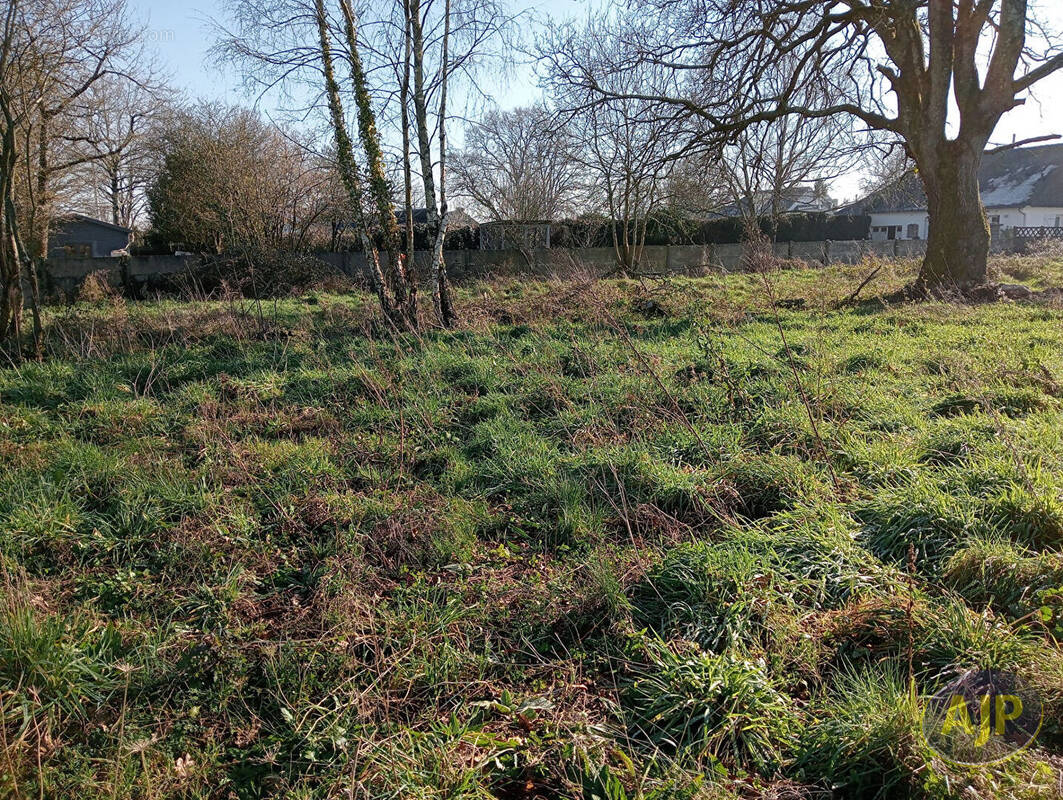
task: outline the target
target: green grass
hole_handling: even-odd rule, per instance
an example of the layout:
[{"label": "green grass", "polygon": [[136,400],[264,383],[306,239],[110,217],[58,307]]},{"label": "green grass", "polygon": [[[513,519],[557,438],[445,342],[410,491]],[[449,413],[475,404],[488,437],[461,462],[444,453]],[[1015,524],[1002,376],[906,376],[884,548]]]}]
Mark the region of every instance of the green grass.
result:
[{"label": "green grass", "polygon": [[[185,798],[542,798],[913,797],[1057,797],[1063,735],[1063,309],[1035,304],[885,306],[875,300],[837,309],[867,271],[867,265],[771,275],[777,297],[806,299],[804,309],[773,310],[756,275],[591,284],[482,282],[459,290],[462,328],[399,336],[382,329],[366,294],[297,296],[258,309],[241,301],[84,304],[49,311],[46,360],[0,368],[0,795],[16,797]],[[934,691],[953,671],[976,666],[1017,671],[1044,699],[1047,720],[1036,748],[994,768],[960,769],[937,759],[920,736],[917,694]],[[1010,259],[997,267],[1035,286],[1063,283],[1060,262]],[[863,294],[887,293],[908,276],[890,265]],[[642,315],[648,296],[666,313]]]}]

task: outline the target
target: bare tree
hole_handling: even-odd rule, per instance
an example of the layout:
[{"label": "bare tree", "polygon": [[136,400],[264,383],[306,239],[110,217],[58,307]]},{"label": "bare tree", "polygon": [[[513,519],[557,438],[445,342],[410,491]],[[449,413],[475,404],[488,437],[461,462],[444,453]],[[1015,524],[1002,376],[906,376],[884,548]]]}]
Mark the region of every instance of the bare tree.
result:
[{"label": "bare tree", "polygon": [[341,178],[349,196],[351,209],[358,220],[361,239],[371,278],[385,316],[392,319],[400,318],[401,312],[396,310],[393,297],[388,291],[378,258],[377,250],[370,234],[370,227],[366,218],[364,192],[358,166],[354,157],[353,146],[347,128],[331,53],[330,34],[323,0],[315,0],[315,21],[319,36],[319,51],[333,132],[337,153],[337,163]]},{"label": "bare tree", "polygon": [[411,254],[401,254],[401,245],[390,184],[386,172],[381,144],[357,36],[357,23],[349,0],[339,0],[344,22],[344,30],[356,104],[359,134],[368,165],[370,190],[377,213],[377,219],[389,258],[389,274],[396,312],[407,327],[416,327],[416,285],[406,260]]},{"label": "bare tree", "polygon": [[388,259],[387,283],[399,301],[411,307],[415,296],[412,264],[414,171],[411,167],[416,147],[419,178],[434,233],[433,292],[438,317],[445,326],[455,322],[441,249],[446,230],[446,182],[448,93],[454,82],[472,74],[506,19],[497,0],[396,0],[367,7],[360,16],[348,0],[338,0],[339,17],[334,18],[325,0],[275,0],[265,4],[248,0],[232,0],[229,7],[235,19],[236,32],[224,32],[215,53],[246,68],[247,82],[259,91],[298,86],[311,92],[298,94],[303,114],[320,107],[329,107],[329,128],[334,132],[336,158],[343,160],[347,124],[342,105],[348,92],[336,73],[345,63],[351,70],[350,92],[354,97],[364,162],[351,151],[350,170],[343,164],[340,171],[358,179],[361,196],[375,208],[373,229],[380,232],[386,250],[393,251],[399,238],[394,213],[395,197],[383,159],[384,137],[378,132],[376,120],[394,121],[402,138],[402,201],[406,206],[406,228],[398,257]]},{"label": "bare tree", "polygon": [[132,228],[142,221],[147,204],[146,188],[159,167],[154,139],[156,131],[170,110],[171,93],[162,86],[142,80],[132,81],[120,77],[108,76],[93,84],[85,106],[94,112],[81,123],[87,151],[96,156],[76,172],[77,186],[73,197],[79,205],[93,209],[99,218],[106,218],[116,225]]},{"label": "bare tree", "polygon": [[[238,29],[234,32],[225,31],[214,51],[220,59],[234,62],[245,69],[249,84],[265,92],[276,87],[309,90],[308,109],[327,107],[333,153],[368,264],[370,280],[388,319],[404,328],[416,325],[416,295],[412,271],[406,269],[406,260],[402,257],[391,186],[385,168],[379,134],[362,58],[359,25],[353,9],[348,0],[339,0],[340,20],[333,19],[325,0],[280,0],[265,4],[248,0],[237,0],[229,5]],[[344,106],[344,96],[353,95],[357,127],[368,180],[356,155]],[[350,69],[349,89],[342,89],[336,66],[345,63]],[[383,268],[374,239],[379,231],[389,256]]]},{"label": "bare tree", "polygon": [[564,126],[557,125],[546,107],[534,106],[505,111],[491,110],[479,121],[466,125],[463,149],[453,155],[451,169],[455,193],[468,200],[482,213],[494,220],[549,220],[562,218],[574,212],[580,186],[580,174],[570,133]]},{"label": "bare tree", "polygon": [[[433,232],[432,265],[433,298],[438,319],[447,327],[456,321],[450,295],[443,249],[448,223],[448,123],[453,115],[453,89],[466,89],[466,98],[479,92],[476,77],[482,65],[494,56],[511,19],[501,0],[404,0],[394,8],[402,14],[381,15],[373,54],[383,73],[394,75],[398,93],[396,123],[401,133],[406,206],[407,240],[412,243],[412,218],[413,172],[410,165],[416,158],[417,174],[424,196],[429,228]],[[386,87],[381,87],[383,95],[394,96]]]},{"label": "bare tree", "polygon": [[38,271],[48,252],[49,234],[66,182],[79,168],[102,157],[91,121],[97,111],[92,102],[94,86],[110,77],[132,81],[145,73],[138,34],[128,25],[124,0],[18,0],[9,4],[4,31],[2,72],[4,117],[5,160],[10,163],[6,191],[4,231],[7,242],[4,275],[5,308],[0,314],[7,322],[3,334],[17,334],[22,302],[18,271],[10,266],[20,261],[29,285],[35,348],[40,353],[42,336],[39,309]]},{"label": "bare tree", "polygon": [[864,161],[864,178],[861,183],[862,190],[868,195],[900,186],[904,178],[913,172],[915,166],[902,142],[895,141],[884,143],[868,152]]},{"label": "bare tree", "polygon": [[[603,73],[593,88],[581,80],[583,71],[621,58],[622,41],[613,22],[606,14],[593,18],[582,28],[568,26],[556,29],[541,46],[547,68],[547,77],[560,118],[565,120],[578,144],[574,152],[585,176],[588,210],[603,212],[609,217],[617,265],[620,270],[631,271],[638,267],[644,249],[649,219],[665,202],[668,179],[676,161],[687,153],[692,141],[690,128],[676,112],[660,113],[660,106],[637,95],[642,85],[660,78],[658,67],[648,62],[633,64],[631,70]],[[601,92],[608,92],[611,102],[601,102]]]},{"label": "bare tree", "polygon": [[[847,173],[857,166],[863,153],[875,140],[865,132],[859,131],[850,116],[810,117],[787,115],[775,119],[762,121],[741,129],[731,143],[725,144],[719,152],[715,176],[726,189],[740,215],[750,220],[766,218],[774,228],[791,204],[805,197],[812,199],[817,190],[823,195],[827,182]],[[794,90],[795,100],[805,106],[821,106],[831,103],[835,82],[822,74],[816,82],[809,82]],[[776,64],[761,79],[782,91],[791,70]]]},{"label": "bare tree", "polygon": [[451,29],[451,1],[444,0],[444,30],[441,41],[441,63],[438,74],[440,104],[438,122],[440,159],[439,187],[440,193],[437,199],[428,110],[428,88],[426,82],[426,60],[428,56],[425,31],[427,17],[435,3],[431,0],[406,0],[404,7],[408,17],[405,27],[408,37],[413,83],[412,98],[422,181],[429,227],[435,231],[432,265],[433,297],[438,319],[447,328],[455,321],[442,248],[448,220],[445,204],[445,148],[446,94],[449,77],[449,53]]},{"label": "bare tree", "polygon": [[[987,281],[989,230],[979,193],[978,172],[992,134],[1002,115],[1024,102],[1023,95],[1041,79],[1063,68],[1063,36],[1035,17],[1029,0],[844,0],[632,0],[617,59],[586,65],[562,55],[580,85],[605,100],[636,97],[698,119],[723,142],[751,126],[789,116],[816,118],[849,115],[869,128],[902,137],[917,166],[927,195],[930,226],[927,251],[917,285],[922,291],[953,287],[964,289]],[[605,85],[603,76],[644,62],[669,69],[663,79],[620,91]],[[832,75],[837,90],[813,105],[802,104],[800,88]],[[763,77],[781,65],[788,72],[781,86]]]}]

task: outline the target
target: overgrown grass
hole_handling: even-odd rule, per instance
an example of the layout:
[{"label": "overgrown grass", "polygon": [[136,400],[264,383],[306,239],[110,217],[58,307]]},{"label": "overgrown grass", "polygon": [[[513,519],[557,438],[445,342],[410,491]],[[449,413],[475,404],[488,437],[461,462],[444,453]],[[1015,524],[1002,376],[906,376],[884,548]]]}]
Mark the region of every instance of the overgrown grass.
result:
[{"label": "overgrown grass", "polygon": [[[16,797],[392,797],[396,798],[1057,797],[1063,742],[1063,310],[1050,304],[838,306],[868,272],[868,266],[661,281],[475,283],[460,290],[463,328],[398,336],[380,327],[368,296],[321,294],[256,306],[230,302],[101,302],[52,311],[45,360],[0,368],[0,794]],[[1002,765],[965,771],[937,760],[920,736],[918,695],[972,666],[1016,671],[1042,695],[1047,719],[1036,748]],[[1063,283],[1058,261],[1009,259],[997,267],[1037,286]],[[863,293],[886,294],[909,276],[892,264]],[[766,298],[764,279],[780,299],[805,301],[775,308]]]}]

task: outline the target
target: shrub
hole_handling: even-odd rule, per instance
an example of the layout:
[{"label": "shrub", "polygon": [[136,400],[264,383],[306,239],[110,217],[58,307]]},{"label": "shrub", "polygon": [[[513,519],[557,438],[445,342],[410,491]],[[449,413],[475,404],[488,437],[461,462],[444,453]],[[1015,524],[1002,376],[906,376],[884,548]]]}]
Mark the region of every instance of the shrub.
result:
[{"label": "shrub", "polygon": [[115,286],[112,273],[106,270],[97,270],[86,275],[77,290],[77,298],[78,302],[95,303],[112,302],[120,299],[121,294]]}]

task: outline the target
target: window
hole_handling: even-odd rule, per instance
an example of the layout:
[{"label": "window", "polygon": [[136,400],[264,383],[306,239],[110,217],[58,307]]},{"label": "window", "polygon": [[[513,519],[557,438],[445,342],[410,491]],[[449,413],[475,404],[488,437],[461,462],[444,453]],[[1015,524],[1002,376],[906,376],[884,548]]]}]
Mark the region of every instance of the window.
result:
[{"label": "window", "polygon": [[991,215],[990,218],[990,224],[993,226],[999,226],[1001,221],[1000,215]]},{"label": "window", "polygon": [[918,223],[914,223],[907,226],[907,238],[909,239],[918,240],[920,237],[920,231]]},{"label": "window", "polygon": [[89,243],[78,243],[63,246],[63,252],[66,257],[79,258],[90,258],[92,255],[92,245]]}]

